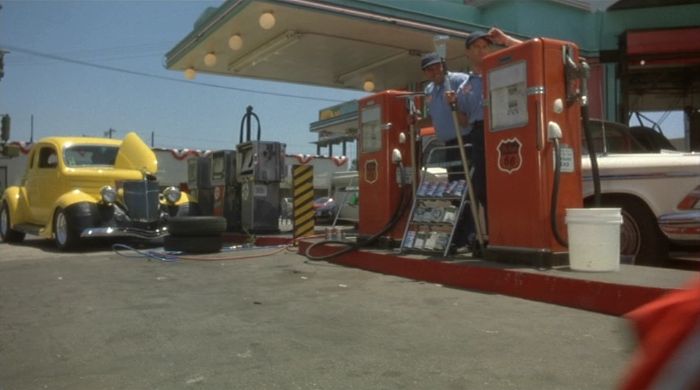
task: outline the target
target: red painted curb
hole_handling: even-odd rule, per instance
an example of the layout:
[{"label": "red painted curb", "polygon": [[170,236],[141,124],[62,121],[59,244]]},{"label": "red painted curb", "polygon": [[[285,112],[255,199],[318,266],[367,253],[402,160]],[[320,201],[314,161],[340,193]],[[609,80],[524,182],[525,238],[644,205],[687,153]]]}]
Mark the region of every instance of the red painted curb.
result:
[{"label": "red painted curb", "polygon": [[[439,260],[417,260],[390,254],[382,254],[364,251],[353,251],[329,260],[334,263],[382,273],[454,287],[485,292],[494,293],[592,311],[605,314],[620,316],[675,289],[627,285],[554,276],[544,271],[537,273],[444,262]],[[314,248],[313,256],[321,256],[331,254],[339,250],[342,246],[326,245],[319,245]],[[299,253],[303,254],[313,242],[302,239],[299,243]]]}]

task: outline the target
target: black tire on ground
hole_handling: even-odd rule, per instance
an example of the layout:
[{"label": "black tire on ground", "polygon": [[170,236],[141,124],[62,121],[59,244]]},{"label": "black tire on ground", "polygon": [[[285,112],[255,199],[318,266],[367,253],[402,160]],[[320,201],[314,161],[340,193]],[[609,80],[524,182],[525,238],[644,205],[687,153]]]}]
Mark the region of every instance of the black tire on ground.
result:
[{"label": "black tire on ground", "polygon": [[6,202],[3,202],[2,206],[0,209],[0,237],[3,242],[14,243],[18,243],[23,241],[25,237],[25,233],[11,229],[11,219],[8,206]]},{"label": "black tire on ground", "polygon": [[668,241],[659,228],[655,216],[641,200],[634,198],[625,198],[623,199],[609,200],[607,199],[603,200],[603,207],[620,207],[623,219],[623,223],[621,227],[621,241],[620,243],[621,255],[630,255],[634,256],[634,264],[660,266],[666,262],[668,255]]},{"label": "black tire on ground", "polygon": [[54,241],[59,250],[65,251],[76,248],[80,239],[79,233],[71,224],[63,209],[58,208],[54,215],[53,231]]},{"label": "black tire on ground", "polygon": [[226,231],[226,219],[222,217],[206,216],[189,216],[185,217],[175,217],[168,220],[168,231],[171,236],[208,236],[219,235]]},{"label": "black tire on ground", "polygon": [[223,240],[221,235],[217,235],[215,236],[194,236],[190,237],[176,236],[166,236],[164,239],[164,250],[169,251],[203,254],[204,253],[215,253],[220,251],[223,244]]}]

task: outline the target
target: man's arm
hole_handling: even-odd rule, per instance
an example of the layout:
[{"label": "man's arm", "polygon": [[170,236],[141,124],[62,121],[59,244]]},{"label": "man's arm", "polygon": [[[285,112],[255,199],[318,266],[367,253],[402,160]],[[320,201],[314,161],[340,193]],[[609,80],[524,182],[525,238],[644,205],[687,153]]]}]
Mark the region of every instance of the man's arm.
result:
[{"label": "man's arm", "polygon": [[523,41],[512,37],[504,33],[503,31],[496,27],[492,27],[489,31],[488,34],[491,39],[494,43],[508,47],[513,46],[517,44],[524,42]]}]

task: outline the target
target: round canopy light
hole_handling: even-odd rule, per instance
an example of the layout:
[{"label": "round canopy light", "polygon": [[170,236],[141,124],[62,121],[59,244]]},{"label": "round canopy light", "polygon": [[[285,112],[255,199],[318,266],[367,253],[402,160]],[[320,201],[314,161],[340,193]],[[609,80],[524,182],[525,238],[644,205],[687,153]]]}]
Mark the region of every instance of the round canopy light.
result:
[{"label": "round canopy light", "polygon": [[234,34],[229,38],[228,43],[229,47],[233,50],[236,51],[241,49],[243,44],[243,42],[242,37],[238,34]]},{"label": "round canopy light", "polygon": [[195,79],[196,75],[196,72],[194,68],[193,67],[189,67],[184,71],[184,75],[187,80],[191,80]]},{"label": "round canopy light", "polygon": [[213,52],[208,52],[204,57],[204,64],[209,67],[212,67],[216,65],[217,61],[217,57],[215,53]]},{"label": "round canopy light", "polygon": [[259,23],[262,28],[266,30],[273,28],[276,23],[276,21],[275,17],[272,12],[266,12],[261,15],[259,19]]},{"label": "round canopy light", "polygon": [[369,80],[366,80],[363,84],[363,90],[366,92],[371,92],[375,89],[375,85],[373,81]]}]

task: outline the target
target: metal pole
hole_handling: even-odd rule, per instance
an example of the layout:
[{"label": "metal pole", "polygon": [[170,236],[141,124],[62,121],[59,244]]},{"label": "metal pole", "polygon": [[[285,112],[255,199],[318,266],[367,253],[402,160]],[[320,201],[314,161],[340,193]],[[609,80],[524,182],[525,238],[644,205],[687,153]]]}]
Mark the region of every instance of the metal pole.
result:
[{"label": "metal pole", "polygon": [[[412,189],[412,199],[415,199],[417,190],[417,182],[416,178],[419,170],[416,153],[416,143],[417,139],[415,125],[412,120],[409,129],[410,149],[410,153],[411,161],[413,165],[413,171],[411,179]],[[410,115],[414,116],[416,112],[414,97],[415,95],[409,96],[407,101]]]}]

